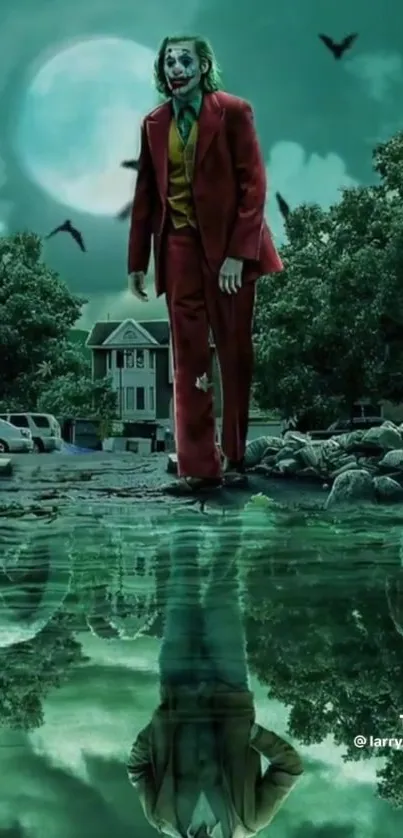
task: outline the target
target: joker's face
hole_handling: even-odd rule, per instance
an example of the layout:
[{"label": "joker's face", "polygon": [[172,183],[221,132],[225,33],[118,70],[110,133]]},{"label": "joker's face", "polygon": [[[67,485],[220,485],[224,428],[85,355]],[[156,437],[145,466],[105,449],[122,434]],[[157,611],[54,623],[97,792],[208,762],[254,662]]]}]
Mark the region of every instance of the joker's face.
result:
[{"label": "joker's face", "polygon": [[196,91],[201,81],[202,76],[208,69],[208,62],[204,61],[200,62],[199,58],[196,51],[196,44],[192,41],[183,41],[174,43],[168,43],[165,53],[164,60],[164,70],[166,79],[173,96],[180,98],[187,97]]}]

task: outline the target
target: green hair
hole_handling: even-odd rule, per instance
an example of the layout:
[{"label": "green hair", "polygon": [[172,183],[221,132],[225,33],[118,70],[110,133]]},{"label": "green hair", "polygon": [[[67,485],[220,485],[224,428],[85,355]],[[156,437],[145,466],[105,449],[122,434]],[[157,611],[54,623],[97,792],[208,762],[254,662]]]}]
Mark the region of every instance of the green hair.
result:
[{"label": "green hair", "polygon": [[165,52],[168,44],[176,43],[184,41],[190,41],[194,43],[199,60],[208,62],[209,68],[202,76],[202,90],[205,92],[213,92],[221,89],[221,81],[220,70],[217,63],[210,43],[205,39],[196,35],[180,35],[175,36],[168,36],[164,38],[159,48],[154,64],[154,82],[157,92],[166,98],[170,98],[171,92],[167,84],[164,71],[164,64]]}]

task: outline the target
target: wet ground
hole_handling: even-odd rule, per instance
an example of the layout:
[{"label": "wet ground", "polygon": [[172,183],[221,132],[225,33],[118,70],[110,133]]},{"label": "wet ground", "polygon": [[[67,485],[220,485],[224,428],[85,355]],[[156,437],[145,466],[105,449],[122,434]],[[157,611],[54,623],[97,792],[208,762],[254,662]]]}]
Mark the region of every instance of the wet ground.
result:
[{"label": "wet ground", "polygon": [[[67,455],[61,454],[39,455],[16,455],[12,456],[13,468],[12,478],[0,478],[0,510],[11,503],[26,507],[39,503],[43,509],[63,508],[79,501],[94,501],[114,497],[134,503],[161,504],[161,507],[182,505],[188,501],[178,501],[162,494],[161,486],[176,479],[166,472],[167,454],[156,454],[146,457],[130,454],[106,454],[102,451],[87,455]],[[251,495],[261,492],[281,503],[322,507],[327,495],[318,483],[299,483],[285,479],[268,479],[255,475],[249,475],[249,487],[245,490],[222,490],[206,497],[207,505],[213,507],[242,507]]]},{"label": "wet ground", "polygon": [[[172,479],[166,472],[166,456],[54,455],[15,457],[13,477],[0,480],[0,835],[29,836],[120,838],[129,834],[150,838],[156,834],[145,818],[124,770],[128,752],[139,730],[147,725],[158,702],[162,676],[161,655],[169,625],[171,655],[191,632],[197,642],[200,602],[214,627],[209,637],[223,668],[232,657],[246,660],[258,723],[290,740],[304,760],[305,775],[275,819],[279,835],[315,833],[322,836],[399,838],[403,824],[403,638],[403,515],[398,507],[352,508],[341,515],[331,515],[322,509],[327,495],[320,486],[252,476],[247,492],[225,490],[206,499],[205,504],[175,500],[161,493],[161,485]],[[167,616],[174,601],[187,620],[174,637]],[[358,734],[366,739],[359,748],[353,741]],[[385,739],[386,744],[374,745],[371,736]]]}]

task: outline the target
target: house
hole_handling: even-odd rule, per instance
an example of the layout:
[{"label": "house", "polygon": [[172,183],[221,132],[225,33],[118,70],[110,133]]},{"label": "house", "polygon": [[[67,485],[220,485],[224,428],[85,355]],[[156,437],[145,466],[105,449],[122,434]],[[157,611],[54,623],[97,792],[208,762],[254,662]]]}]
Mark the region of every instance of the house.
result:
[{"label": "house", "polygon": [[[139,425],[163,423],[173,429],[173,400],[172,351],[168,319],[137,321],[129,318],[123,321],[99,321],[95,323],[88,336],[86,343],[92,354],[92,375],[94,380],[107,376],[111,377],[113,387],[117,392],[118,416],[122,421],[137,426],[131,428],[131,434],[135,436],[141,435]],[[221,416],[221,398],[219,372],[215,356],[214,344],[210,343],[213,362],[213,375],[216,415]]]}]

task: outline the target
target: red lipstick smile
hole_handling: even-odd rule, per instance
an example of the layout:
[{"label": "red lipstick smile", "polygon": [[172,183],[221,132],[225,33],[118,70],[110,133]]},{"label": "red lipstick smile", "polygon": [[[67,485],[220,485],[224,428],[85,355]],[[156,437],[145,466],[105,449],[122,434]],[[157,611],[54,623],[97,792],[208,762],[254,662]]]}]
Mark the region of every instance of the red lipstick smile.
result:
[{"label": "red lipstick smile", "polygon": [[188,79],[184,78],[178,78],[176,79],[172,79],[171,84],[173,88],[179,88],[183,86],[187,83]]}]

